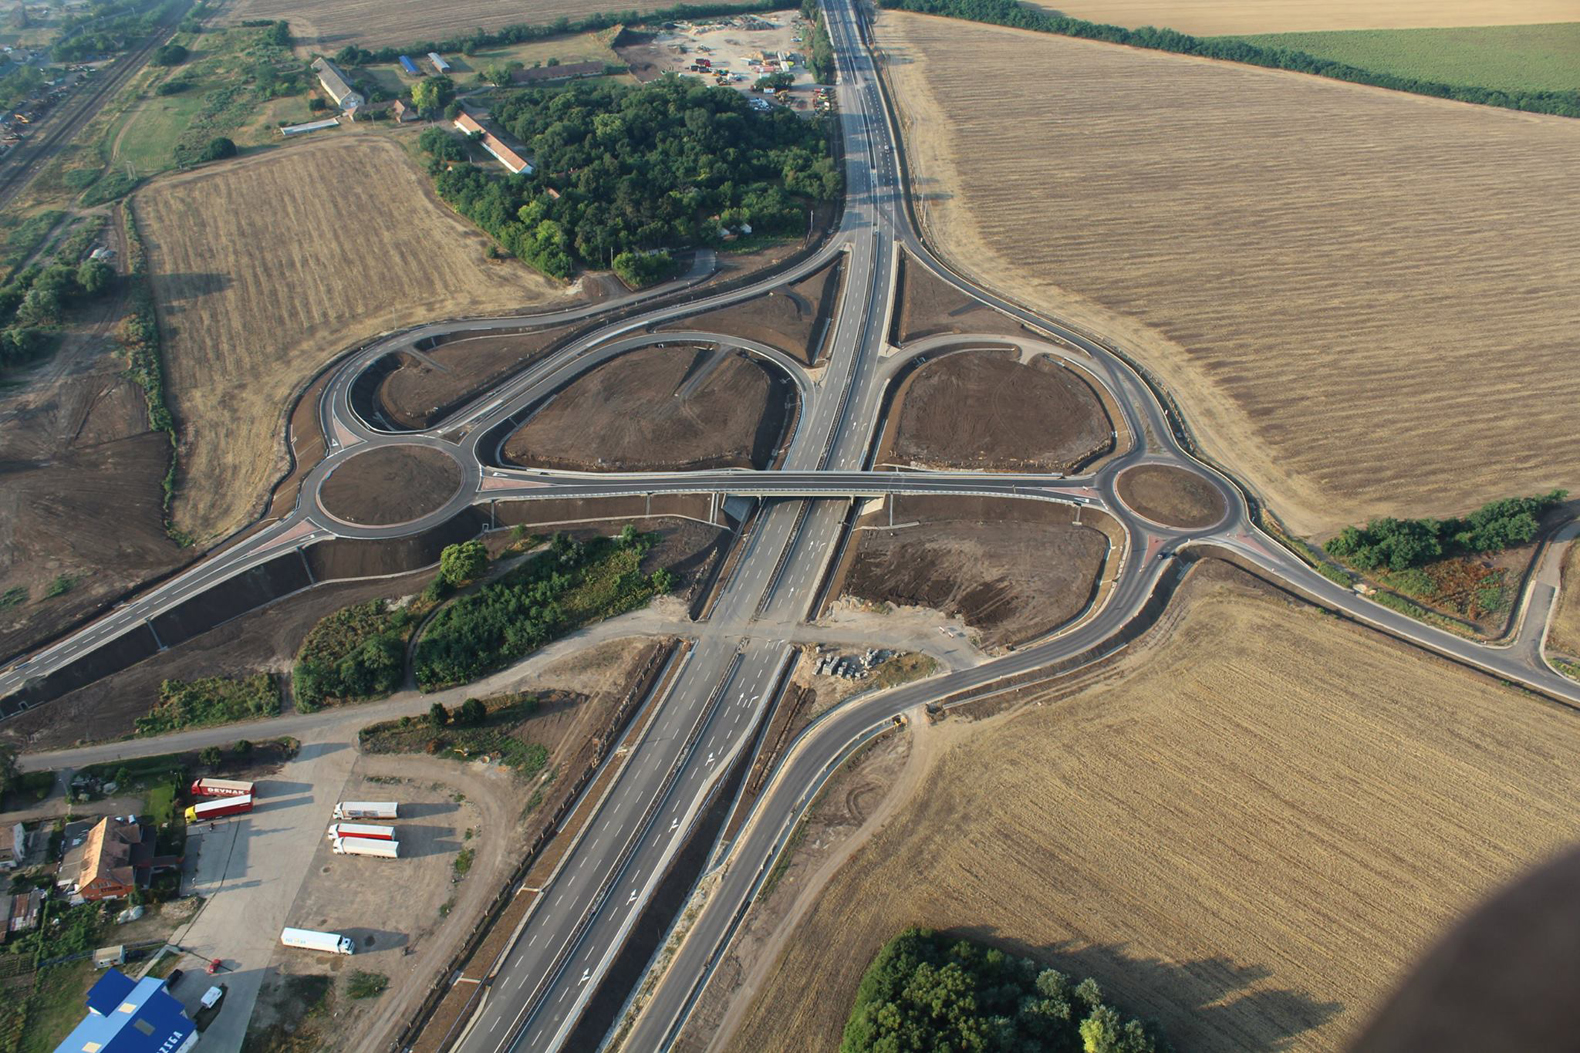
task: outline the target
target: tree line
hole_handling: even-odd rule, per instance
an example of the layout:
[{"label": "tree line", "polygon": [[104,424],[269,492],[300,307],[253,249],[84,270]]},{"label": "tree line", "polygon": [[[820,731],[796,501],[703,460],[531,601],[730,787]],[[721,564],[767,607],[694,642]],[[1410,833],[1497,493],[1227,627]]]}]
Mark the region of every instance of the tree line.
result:
[{"label": "tree line", "polygon": [[813,27],[808,64],[817,82],[821,84],[834,84],[836,65],[833,50],[820,3],[816,0],[802,0],[802,14]]},{"label": "tree line", "polygon": [[903,1053],[942,1050],[981,1053],[1150,1053],[1167,1048],[1137,1020],[1126,1020],[1118,1010],[1104,1002],[1099,986],[1091,977],[1073,984],[1065,974],[1037,962],[923,928],[911,928],[886,943],[865,972],[841,1042],[840,1053]]},{"label": "tree line", "polygon": [[1328,553],[1362,570],[1403,571],[1444,558],[1493,552],[1529,542],[1538,533],[1540,516],[1566,499],[1567,491],[1557,490],[1531,497],[1501,499],[1487,503],[1466,518],[1430,519],[1375,518],[1364,527],[1348,526],[1325,546]]},{"label": "tree line", "polygon": [[491,235],[502,248],[549,275],[568,278],[577,266],[608,267],[620,254],[720,242],[722,228],[750,227],[752,233],[787,234],[804,230],[807,201],[831,200],[842,185],[820,120],[806,120],[783,108],[756,114],[741,93],[688,78],[668,77],[636,87],[607,82],[581,82],[564,89],[530,89],[510,96],[494,106],[493,119],[525,145],[536,171],[511,177],[451,162],[466,154],[449,135],[433,128],[422,137],[440,197]]},{"label": "tree line", "polygon": [[1475,85],[1455,85],[1361,68],[1292,49],[1265,46],[1231,38],[1201,38],[1169,29],[1148,26],[1132,29],[1053,14],[1023,5],[1016,0],[878,0],[883,7],[925,14],[941,15],[1018,28],[1303,73],[1439,98],[1570,117],[1580,117],[1580,91],[1501,90]]}]

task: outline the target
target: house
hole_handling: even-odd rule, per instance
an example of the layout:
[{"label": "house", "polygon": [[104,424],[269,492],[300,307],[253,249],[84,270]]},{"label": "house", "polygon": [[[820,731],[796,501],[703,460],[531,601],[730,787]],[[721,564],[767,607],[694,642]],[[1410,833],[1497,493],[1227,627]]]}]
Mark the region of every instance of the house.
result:
[{"label": "house", "polygon": [[321,57],[314,60],[311,67],[317,75],[321,86],[334,103],[346,111],[353,112],[366,103],[365,97],[356,91],[342,72],[335,64]]},{"label": "house", "polygon": [[532,173],[533,167],[529,162],[487,130],[475,119],[463,111],[453,122],[455,128],[470,137],[479,136],[481,145],[497,160],[513,174]]},{"label": "house", "polygon": [[396,100],[391,107],[391,112],[395,120],[402,123],[419,120],[419,115],[413,105],[407,103],[403,100]]},{"label": "house", "polygon": [[154,829],[131,817],[105,817],[89,832],[82,846],[81,861],[71,890],[85,901],[127,897],[135,889],[146,887],[153,871],[179,865],[176,857],[156,857]]},{"label": "house", "polygon": [[56,1053],[189,1053],[199,1040],[195,1024],[187,1015],[180,1001],[169,993],[162,979],[150,977],[136,982],[113,967],[89,989],[86,999],[88,1014],[56,1049]]},{"label": "house", "polygon": [[31,931],[39,925],[46,893],[39,888],[5,897],[9,902],[6,912],[5,929],[0,938]]},{"label": "house", "polygon": [[511,71],[512,82],[517,85],[541,84],[559,80],[572,79],[602,75],[606,68],[604,62],[586,62],[544,66]]},{"label": "house", "polygon": [[22,823],[15,823],[11,829],[11,838],[0,840],[0,868],[7,869],[13,869],[21,865],[26,856],[27,833]]}]

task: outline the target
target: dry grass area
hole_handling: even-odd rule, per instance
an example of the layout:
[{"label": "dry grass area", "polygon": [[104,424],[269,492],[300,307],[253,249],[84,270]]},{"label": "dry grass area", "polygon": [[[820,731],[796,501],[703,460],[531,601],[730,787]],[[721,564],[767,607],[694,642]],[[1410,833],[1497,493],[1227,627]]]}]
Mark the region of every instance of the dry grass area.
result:
[{"label": "dry grass area", "polygon": [[923,924],[985,938],[1097,979],[1116,1002],[1161,1024],[1176,1049],[1340,1049],[1434,936],[1480,897],[1580,834],[1580,717],[1297,604],[1222,564],[1208,564],[1187,581],[1178,621],[1075,695],[985,721],[969,739],[947,750],[906,805],[832,879],[789,938],[729,1049],[786,1051],[834,1049],[862,971],[881,943],[908,925]]},{"label": "dry grass area", "polygon": [[1561,585],[1549,627],[1547,642],[1547,651],[1580,662],[1580,539],[1570,543],[1561,567]]},{"label": "dry grass area", "polygon": [[1367,0],[1195,0],[1183,4],[1176,0],[1057,0],[1039,5],[1075,17],[1132,27],[1155,24],[1199,35],[1363,29],[1513,25],[1574,21],[1577,13],[1572,0],[1397,0],[1383,5]]},{"label": "dry grass area", "polygon": [[[1174,391],[1207,449],[1250,481],[1298,534],[1322,534],[1374,514],[1458,514],[1498,496],[1580,486],[1569,390],[1551,378],[1568,374],[1579,326],[1580,212],[1566,207],[1580,158],[1580,122],[1434,100],[1315,78],[938,18],[884,13],[879,31],[906,117],[906,136],[931,237],[956,265],[989,287],[1110,337],[1136,354]],[[1025,77],[1009,94],[985,68],[1058,70],[1057,77]]]},{"label": "dry grass area", "polygon": [[182,479],[174,516],[178,526],[201,539],[216,538],[240,526],[252,515],[284,463],[283,421],[293,392],[338,352],[359,339],[419,321],[532,307],[565,296],[566,290],[513,261],[491,262],[484,257],[485,238],[432,197],[426,177],[390,139],[365,134],[309,143],[155,182],[136,196],[135,209],[147,246],[166,344],[167,383],[182,433]]},{"label": "dry grass area", "polygon": [[438,4],[421,0],[239,0],[228,12],[232,22],[256,19],[285,19],[290,22],[294,39],[300,44],[315,44],[327,52],[348,44],[369,47],[406,44],[464,36],[476,28],[491,30],[518,23],[548,23],[562,17],[574,20],[614,10],[650,11],[669,6],[668,0],[650,0],[624,7],[601,0],[545,0],[526,5],[510,0],[467,0]]}]

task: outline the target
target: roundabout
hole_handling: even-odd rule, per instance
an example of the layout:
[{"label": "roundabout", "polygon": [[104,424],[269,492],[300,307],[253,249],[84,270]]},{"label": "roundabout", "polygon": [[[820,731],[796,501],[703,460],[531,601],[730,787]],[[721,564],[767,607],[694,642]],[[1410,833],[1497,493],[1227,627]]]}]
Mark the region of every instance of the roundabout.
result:
[{"label": "roundabout", "polygon": [[365,527],[394,527],[420,520],[444,508],[460,493],[466,477],[459,461],[445,450],[433,445],[398,444],[377,447],[355,454],[339,462],[320,485],[318,499],[323,512],[335,521]]}]

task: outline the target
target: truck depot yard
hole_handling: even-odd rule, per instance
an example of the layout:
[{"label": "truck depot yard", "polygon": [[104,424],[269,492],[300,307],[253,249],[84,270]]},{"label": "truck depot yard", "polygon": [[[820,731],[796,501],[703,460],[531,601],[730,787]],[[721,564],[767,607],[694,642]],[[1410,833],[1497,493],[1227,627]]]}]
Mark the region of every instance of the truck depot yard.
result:
[{"label": "truck depot yard", "polygon": [[652,80],[668,73],[698,76],[754,95],[757,82],[763,76],[786,73],[790,78],[788,102],[797,109],[808,109],[816,85],[806,62],[811,49],[810,27],[801,15],[788,10],[761,14],[756,13],[673,22],[645,34],[641,42],[617,46],[616,51],[639,80]]}]

